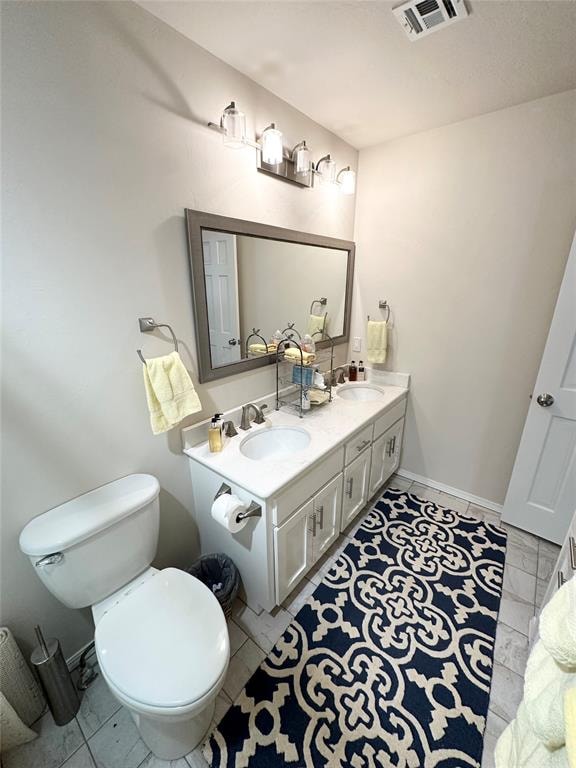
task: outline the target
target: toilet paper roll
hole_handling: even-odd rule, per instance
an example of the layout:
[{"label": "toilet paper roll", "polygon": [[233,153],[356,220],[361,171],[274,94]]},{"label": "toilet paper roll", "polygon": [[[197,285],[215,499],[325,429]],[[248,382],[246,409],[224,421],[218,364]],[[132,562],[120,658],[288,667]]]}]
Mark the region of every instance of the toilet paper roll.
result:
[{"label": "toilet paper roll", "polygon": [[229,531],[235,533],[241,530],[247,523],[246,519],[239,521],[236,520],[237,514],[242,511],[246,510],[247,506],[237,496],[227,493],[223,493],[212,503],[211,514],[213,519]]}]

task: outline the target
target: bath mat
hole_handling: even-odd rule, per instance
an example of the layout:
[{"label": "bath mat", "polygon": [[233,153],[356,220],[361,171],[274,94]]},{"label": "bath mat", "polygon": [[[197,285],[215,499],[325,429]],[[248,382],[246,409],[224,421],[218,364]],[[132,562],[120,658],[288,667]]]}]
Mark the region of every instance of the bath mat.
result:
[{"label": "bath mat", "polygon": [[212,768],[464,768],[480,766],[490,687],[495,636],[505,561],[506,535],[504,529],[450,510],[406,492],[386,490],[326,576],[248,683],[204,746],[204,755]]}]

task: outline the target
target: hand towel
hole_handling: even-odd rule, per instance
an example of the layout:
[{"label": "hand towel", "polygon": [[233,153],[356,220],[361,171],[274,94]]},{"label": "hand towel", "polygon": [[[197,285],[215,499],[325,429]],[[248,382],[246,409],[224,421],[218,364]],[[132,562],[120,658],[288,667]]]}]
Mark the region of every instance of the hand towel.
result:
[{"label": "hand towel", "polygon": [[565,583],[554,595],[543,609],[540,618],[539,631],[542,641],[553,658],[566,669],[576,672],[576,575]]},{"label": "hand towel", "polygon": [[314,362],[316,358],[316,354],[303,351],[301,353],[299,348],[295,347],[289,347],[284,350],[285,358],[295,361],[299,363],[302,361],[304,365],[309,365]]},{"label": "hand towel", "polygon": [[185,417],[201,410],[202,406],[189,375],[180,358],[179,353],[174,351],[168,355],[161,357],[149,359],[143,366],[143,374],[152,430],[154,434],[159,434],[167,431],[176,425]]},{"label": "hand towel", "polygon": [[275,352],[278,347],[274,344],[269,344],[265,345],[262,343],[251,343],[248,348],[248,352],[255,354],[265,354]]},{"label": "hand towel", "polygon": [[316,333],[321,332],[323,333],[326,329],[326,322],[327,316],[326,314],[320,315],[315,315],[311,314],[309,318],[307,333],[312,336]]},{"label": "hand towel", "polygon": [[572,688],[565,692],[564,703],[564,712],[566,727],[566,747],[570,768],[576,768],[576,688]]},{"label": "hand towel", "polygon": [[387,322],[383,321],[375,321],[369,320],[367,324],[367,360],[371,363],[382,364],[386,362],[387,348]]}]

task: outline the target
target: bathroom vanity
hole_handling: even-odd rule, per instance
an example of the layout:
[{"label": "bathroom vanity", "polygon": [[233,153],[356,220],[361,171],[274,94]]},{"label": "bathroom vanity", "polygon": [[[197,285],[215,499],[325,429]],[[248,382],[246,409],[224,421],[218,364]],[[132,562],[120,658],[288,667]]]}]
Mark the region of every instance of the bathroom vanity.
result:
[{"label": "bathroom vanity", "polygon": [[[184,452],[189,458],[196,520],[200,534],[202,553],[223,551],[232,558],[240,570],[247,603],[257,611],[261,608],[268,610],[281,603],[399,466],[409,377],[393,373],[395,385],[384,384],[348,385],[337,388],[332,402],[301,419],[292,413],[273,409],[273,398],[264,398],[256,403],[268,405],[266,424],[256,425],[232,438],[221,453],[210,453],[206,440],[207,422],[183,430]],[[254,502],[261,507],[262,516],[249,519],[242,531],[232,534],[211,517],[211,506],[223,482],[246,504]],[[238,422],[237,412],[225,416]]]}]

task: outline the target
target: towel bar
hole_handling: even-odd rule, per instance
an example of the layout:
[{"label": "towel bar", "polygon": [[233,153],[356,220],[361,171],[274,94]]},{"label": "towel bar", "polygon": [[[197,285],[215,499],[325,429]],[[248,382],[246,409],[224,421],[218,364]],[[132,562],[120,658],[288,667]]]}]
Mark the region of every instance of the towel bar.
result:
[{"label": "towel bar", "polygon": [[[167,328],[171,333],[176,353],[178,350],[178,342],[175,334],[171,326],[167,324],[156,323],[152,317],[138,318],[140,331],[145,333],[150,332],[158,328]],[[146,365],[146,361],[142,354],[142,350],[138,348],[137,353],[142,363]]]}]

